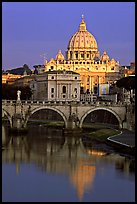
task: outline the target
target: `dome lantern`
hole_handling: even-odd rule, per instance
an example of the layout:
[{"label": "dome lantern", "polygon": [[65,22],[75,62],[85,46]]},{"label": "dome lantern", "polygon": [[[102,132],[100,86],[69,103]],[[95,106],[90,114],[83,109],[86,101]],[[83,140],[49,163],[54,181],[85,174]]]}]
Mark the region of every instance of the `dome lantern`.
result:
[{"label": "dome lantern", "polygon": [[82,15],[82,20],[79,27],[79,31],[86,31],[86,24],[84,20],[84,15]]}]

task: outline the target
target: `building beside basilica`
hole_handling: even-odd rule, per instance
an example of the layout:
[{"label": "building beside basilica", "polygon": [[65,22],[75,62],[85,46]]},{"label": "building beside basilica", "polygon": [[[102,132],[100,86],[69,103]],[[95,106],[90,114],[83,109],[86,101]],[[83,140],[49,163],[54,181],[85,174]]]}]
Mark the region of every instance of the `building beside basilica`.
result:
[{"label": "building beside basilica", "polygon": [[44,73],[36,75],[33,80],[30,81],[30,87],[32,91],[32,99],[35,100],[57,101],[80,101],[80,76],[78,73],[71,71],[55,70],[51,70],[53,71],[48,71]]},{"label": "building beside basilica", "polygon": [[51,70],[49,71],[56,70],[65,70],[77,72],[80,76],[81,84],[80,82],[81,89],[81,93],[90,93],[97,94],[98,86],[100,84],[110,84],[119,79],[120,75],[119,71],[120,67],[119,62],[114,59],[110,59],[105,50],[101,56],[98,47],[97,42],[94,36],[87,30],[85,20],[84,22],[84,18],[82,15],[82,20],[80,24],[77,32],[73,35],[69,41],[66,53],[66,57],[64,57],[60,49],[58,53],[55,58],[56,59],[51,58],[50,60],[45,62],[45,67],[40,68],[40,67],[37,69],[38,73],[42,73]]}]

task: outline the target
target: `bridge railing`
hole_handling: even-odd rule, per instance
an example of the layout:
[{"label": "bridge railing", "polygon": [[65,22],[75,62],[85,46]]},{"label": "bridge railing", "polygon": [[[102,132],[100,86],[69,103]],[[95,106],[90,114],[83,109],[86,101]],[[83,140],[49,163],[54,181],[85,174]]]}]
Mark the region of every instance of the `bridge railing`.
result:
[{"label": "bridge railing", "polygon": [[12,105],[17,103],[17,101],[15,100],[2,100],[2,105]]},{"label": "bridge railing", "polygon": [[[95,106],[124,106],[127,104],[124,102],[110,102],[104,101],[106,102],[102,101],[91,101],[93,102],[89,101],[51,101],[35,100],[21,100],[20,103],[26,105],[24,104],[43,105],[51,105],[49,106],[56,105],[76,105],[87,106],[85,105],[90,106],[88,105]],[[2,105],[14,105],[18,102],[15,100],[2,100]]]}]

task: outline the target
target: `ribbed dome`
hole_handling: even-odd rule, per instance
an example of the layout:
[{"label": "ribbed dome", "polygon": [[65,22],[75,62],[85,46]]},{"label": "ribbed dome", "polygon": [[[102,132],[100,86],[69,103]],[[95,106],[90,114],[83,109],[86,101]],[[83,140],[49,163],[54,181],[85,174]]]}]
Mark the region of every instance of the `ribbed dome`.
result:
[{"label": "ribbed dome", "polygon": [[71,38],[68,45],[68,49],[91,49],[89,50],[93,51],[91,50],[96,51],[98,50],[97,43],[93,35],[86,30],[86,23],[84,22],[84,18],[82,15],[82,20],[80,24],[79,29]]}]

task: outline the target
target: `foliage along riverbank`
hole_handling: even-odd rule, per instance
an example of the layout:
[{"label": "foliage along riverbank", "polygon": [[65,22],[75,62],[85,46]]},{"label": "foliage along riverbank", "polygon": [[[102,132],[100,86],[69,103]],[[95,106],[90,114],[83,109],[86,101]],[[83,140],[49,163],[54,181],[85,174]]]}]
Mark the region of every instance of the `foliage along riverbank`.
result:
[{"label": "foliage along riverbank", "polygon": [[119,134],[122,131],[113,128],[104,126],[104,125],[99,124],[95,124],[89,125],[87,124],[83,126],[83,133],[86,133],[89,138],[104,142],[105,141],[106,141],[108,137]]},{"label": "foliage along riverbank", "polygon": [[105,127],[104,125],[93,124],[95,125],[85,125],[83,128],[83,132],[84,138],[88,141],[95,141],[106,144],[112,147],[117,151],[121,153],[123,153],[129,155],[135,156],[135,147],[131,148],[132,147],[123,146],[125,145],[120,144],[107,140],[107,138],[111,136],[117,135],[122,131],[120,130],[109,127]]}]

